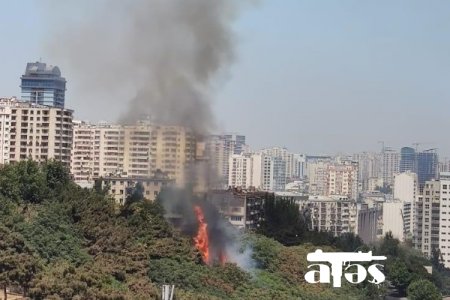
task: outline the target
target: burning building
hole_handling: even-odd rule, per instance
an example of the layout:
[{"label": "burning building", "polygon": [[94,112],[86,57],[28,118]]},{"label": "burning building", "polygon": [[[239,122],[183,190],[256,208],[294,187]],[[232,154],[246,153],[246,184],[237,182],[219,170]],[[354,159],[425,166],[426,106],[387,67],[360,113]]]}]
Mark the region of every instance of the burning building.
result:
[{"label": "burning building", "polygon": [[218,209],[220,214],[234,226],[239,229],[253,230],[258,228],[264,216],[264,201],[268,194],[267,192],[250,191],[237,189],[231,189],[227,190],[216,190],[208,192],[208,200]]}]

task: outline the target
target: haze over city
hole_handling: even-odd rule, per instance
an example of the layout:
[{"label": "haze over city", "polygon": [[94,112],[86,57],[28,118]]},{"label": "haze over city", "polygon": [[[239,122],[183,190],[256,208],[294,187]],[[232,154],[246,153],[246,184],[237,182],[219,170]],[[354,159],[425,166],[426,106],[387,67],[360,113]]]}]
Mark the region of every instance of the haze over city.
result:
[{"label": "haze over city", "polygon": [[[422,1],[339,1],[327,2],[287,0],[282,1],[266,0],[241,7],[234,22],[234,60],[216,76],[210,95],[217,121],[217,131],[232,131],[245,134],[250,145],[255,148],[275,145],[288,147],[292,151],[323,154],[381,149],[378,140],[397,148],[417,142],[423,143],[422,148],[438,148],[441,157],[450,156],[450,140],[446,138],[450,92],[448,85],[450,74],[449,43],[450,23],[447,12],[450,6],[447,1],[426,2]],[[18,1],[0,4],[6,26],[0,28],[3,44],[0,53],[4,57],[0,83],[1,96],[20,96],[19,80],[26,62],[42,60],[60,67],[67,80],[66,106],[74,109],[76,119],[116,121],[134,95],[128,94],[126,89],[115,95],[104,93],[91,93],[73,67],[49,49],[54,40],[52,36],[72,20],[88,18],[85,10],[96,11],[91,3],[81,4],[73,2],[68,8],[57,4],[50,14],[45,11],[52,2]],[[96,65],[86,65],[81,68],[88,72]],[[109,105],[111,97],[121,98]]]}]

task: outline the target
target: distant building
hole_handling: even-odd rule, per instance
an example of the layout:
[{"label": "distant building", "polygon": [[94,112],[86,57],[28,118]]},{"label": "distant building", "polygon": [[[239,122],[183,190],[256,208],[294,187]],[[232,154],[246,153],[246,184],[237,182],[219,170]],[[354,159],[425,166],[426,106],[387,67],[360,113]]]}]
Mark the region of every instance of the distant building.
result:
[{"label": "distant building", "polygon": [[433,179],[438,179],[438,156],[435,149],[431,149],[418,153],[417,158],[417,174],[420,187],[424,185],[426,181],[429,181]]},{"label": "distant building", "polygon": [[321,161],[323,160],[315,160],[317,161],[308,162],[307,167],[308,172],[309,190],[309,195],[327,195],[327,188],[328,166],[332,163],[327,160]]},{"label": "distant building", "polygon": [[403,218],[405,238],[412,238],[414,228],[415,212],[414,208],[419,191],[418,179],[416,174],[409,171],[395,175],[394,180],[393,194],[394,198],[399,201],[403,204],[401,217]]},{"label": "distant building", "polygon": [[208,200],[216,206],[221,214],[234,226],[240,229],[254,230],[259,227],[264,218],[264,203],[269,193],[263,192],[259,192],[237,189],[232,189],[228,190],[213,190],[208,193]]},{"label": "distant building", "polygon": [[383,236],[383,216],[382,203],[377,204],[372,206],[363,202],[358,210],[358,236],[362,239],[365,244],[369,244],[374,243]]},{"label": "distant building", "polygon": [[416,156],[416,150],[410,147],[402,147],[400,151],[400,155],[399,172],[401,173],[409,171],[412,172],[416,172],[417,167],[416,166],[417,161]]},{"label": "distant building", "polygon": [[358,163],[349,161],[346,161],[341,163],[329,165],[327,169],[327,182],[326,184],[327,188],[326,195],[336,195],[345,196],[350,199],[357,200],[358,198]]},{"label": "distant building", "polygon": [[[416,204],[416,219],[414,231],[414,244],[416,248],[422,252],[425,256],[430,257],[433,248],[438,249],[439,247],[440,224],[441,214],[440,210],[441,204],[441,196],[440,194],[441,182],[433,180],[425,182],[422,192],[418,197]],[[447,216],[442,216],[447,223],[448,218]],[[447,202],[448,196],[446,195],[445,202]]]},{"label": "distant building", "polygon": [[154,176],[150,177],[122,177],[110,176],[97,178],[94,180],[100,181],[102,188],[108,187],[108,193],[115,199],[116,203],[123,205],[128,197],[133,193],[138,183],[142,185],[143,191],[143,195],[146,200],[155,201],[162,188],[169,186],[174,184],[174,180],[169,179],[168,177],[161,172],[157,172]]},{"label": "distant building", "polygon": [[[409,227],[411,216],[411,207],[412,203],[404,203],[395,199],[394,201],[387,201],[382,204],[382,232],[384,236],[388,231],[392,233],[393,237],[401,241],[404,241],[406,236],[405,232],[408,230],[405,227],[405,214],[406,212],[407,223]],[[404,210],[406,205],[406,211]]]},{"label": "distant building", "polygon": [[139,122],[134,125],[92,124],[80,122],[74,122],[74,141],[72,154],[71,171],[77,183],[83,185],[88,183],[93,184],[93,178],[110,176],[139,177],[151,177],[158,169],[163,172],[179,186],[183,186],[188,178],[187,173],[196,156],[196,142],[193,134],[189,129],[179,126],[166,126],[156,125],[145,122]]},{"label": "distant building", "polygon": [[392,149],[388,148],[384,148],[382,154],[382,173],[383,183],[386,185],[392,185],[393,183],[394,178],[394,174],[399,173],[400,154],[396,151]]},{"label": "distant building", "polygon": [[225,188],[230,185],[228,181],[229,177],[229,160],[232,155],[238,155],[243,153],[245,148],[245,136],[236,134],[222,134],[218,135],[211,135],[206,137],[205,144],[206,156],[208,157],[210,164],[217,179],[216,181],[218,182],[219,188]]},{"label": "distant building", "polygon": [[442,172],[439,177],[440,177],[440,197],[439,216],[440,214],[439,223],[439,248],[445,265],[448,269],[450,266],[450,172]]},{"label": "distant building", "polygon": [[383,187],[382,181],[381,170],[381,157],[379,153],[364,152],[353,155],[353,161],[358,162],[358,180],[361,185],[361,191],[373,191],[374,185],[373,187],[374,181],[380,178],[381,185],[378,186]]},{"label": "distant building", "polygon": [[229,178],[228,180],[230,187],[237,187],[241,188],[246,189],[252,186],[252,159],[250,154],[239,154],[241,155],[233,154],[229,159]]},{"label": "distant building", "polygon": [[299,207],[303,214],[308,216],[309,222],[309,227],[311,230],[324,231],[333,233],[333,235],[338,236],[343,233],[350,232],[357,234],[358,226],[357,204],[355,200],[351,200],[343,196],[306,196],[297,193],[283,192],[276,192],[275,195],[277,200],[286,200],[293,201],[300,206]]},{"label": "distant building", "polygon": [[65,104],[65,98],[66,82],[65,78],[61,77],[61,73],[58,67],[39,62],[29,63],[28,62],[24,75],[21,76],[21,99],[34,104],[45,105],[62,108]]},{"label": "distant building", "polygon": [[373,192],[382,188],[384,184],[383,179],[384,178],[376,177],[370,177],[372,178],[368,178],[367,183],[365,190],[365,191],[369,192]]}]

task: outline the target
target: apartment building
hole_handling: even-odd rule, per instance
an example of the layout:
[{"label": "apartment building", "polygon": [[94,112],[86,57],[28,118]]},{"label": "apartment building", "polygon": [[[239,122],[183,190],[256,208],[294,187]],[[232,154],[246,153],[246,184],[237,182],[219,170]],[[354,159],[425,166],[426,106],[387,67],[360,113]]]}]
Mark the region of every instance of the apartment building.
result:
[{"label": "apartment building", "polygon": [[10,142],[11,120],[11,107],[6,103],[10,103],[5,99],[0,99],[0,163],[1,165],[9,163],[10,155]]},{"label": "apartment building", "polygon": [[21,101],[14,98],[2,98],[0,101],[0,163],[12,163],[24,160],[31,159],[41,162],[51,159],[57,160],[69,166],[70,162],[72,143],[72,110],[59,108]]},{"label": "apartment building", "polygon": [[252,177],[251,179],[252,171],[252,159],[250,154],[242,154],[238,155],[232,155],[229,160],[229,175],[228,182],[231,187],[238,187],[246,189],[252,186]]},{"label": "apartment building", "polygon": [[[417,197],[416,206],[416,219],[414,231],[414,244],[416,248],[422,252],[425,256],[430,257],[433,248],[437,249],[439,248],[440,222],[441,216],[440,212],[441,200],[440,190],[442,182],[433,180],[425,182],[422,193]],[[445,223],[449,219],[445,218]]]},{"label": "apartment building", "polygon": [[358,163],[358,181],[360,182],[362,191],[373,191],[373,181],[381,177],[381,156],[379,153],[364,152],[358,153],[353,155],[352,159]]},{"label": "apartment building", "polygon": [[441,172],[439,176],[440,188],[440,203],[439,210],[440,214],[439,225],[439,245],[440,251],[446,267],[450,267],[450,172]]},{"label": "apartment building", "polygon": [[164,126],[141,122],[134,125],[90,124],[78,121],[74,123],[74,135],[73,152],[71,164],[71,170],[76,182],[80,184],[93,184],[93,178],[112,176],[116,176],[133,178],[150,177],[158,170],[164,172],[180,186],[185,184],[186,174],[190,165],[195,159],[196,145],[194,136],[189,129],[179,126]]},{"label": "apartment building", "polygon": [[343,233],[350,232],[357,233],[358,227],[358,222],[357,205],[356,201],[344,196],[339,196],[335,195],[331,196],[306,196],[295,193],[287,192],[278,192],[274,194],[279,201],[286,200],[295,201],[298,205],[303,214],[308,215],[310,222],[309,227],[313,230],[330,232],[337,236]]},{"label": "apartment building", "polygon": [[348,198],[356,200],[358,197],[358,163],[354,162],[347,161],[339,164],[332,164],[327,167],[327,173],[326,182],[327,190],[326,195],[336,195],[347,196]]},{"label": "apartment building", "polygon": [[309,191],[310,195],[325,195],[328,193],[327,188],[327,182],[328,168],[331,164],[331,161],[325,160],[319,160],[317,161],[309,162],[307,166],[308,172],[309,187]]},{"label": "apartment building", "polygon": [[108,187],[109,193],[114,199],[117,203],[123,205],[128,197],[133,193],[136,188],[137,184],[141,185],[143,189],[143,195],[145,199],[152,201],[156,200],[157,197],[163,188],[165,187],[174,185],[174,180],[169,179],[167,175],[161,172],[156,172],[153,176],[149,177],[130,177],[110,176],[98,178],[95,180],[99,180],[103,188]]},{"label": "apartment building", "polygon": [[228,181],[230,187],[248,188],[253,187],[258,190],[271,191],[283,191],[286,184],[285,161],[280,157],[275,157],[262,153],[245,153],[237,155],[231,155],[229,162],[229,177]]},{"label": "apartment building", "polygon": [[358,212],[358,235],[366,244],[370,244],[376,242],[379,238],[383,237],[383,214],[382,203],[375,202],[373,203],[361,203]]},{"label": "apartment building", "polygon": [[382,173],[383,183],[387,185],[393,185],[394,175],[395,174],[399,173],[400,163],[400,153],[397,151],[387,147],[383,149],[382,156]]},{"label": "apartment building", "polygon": [[231,189],[227,190],[220,190],[210,191],[208,194],[208,201],[217,207],[221,215],[225,217],[232,225],[240,229],[247,229],[252,230],[258,228],[264,216],[264,203],[266,198],[269,194],[264,192],[260,192],[240,189]]}]

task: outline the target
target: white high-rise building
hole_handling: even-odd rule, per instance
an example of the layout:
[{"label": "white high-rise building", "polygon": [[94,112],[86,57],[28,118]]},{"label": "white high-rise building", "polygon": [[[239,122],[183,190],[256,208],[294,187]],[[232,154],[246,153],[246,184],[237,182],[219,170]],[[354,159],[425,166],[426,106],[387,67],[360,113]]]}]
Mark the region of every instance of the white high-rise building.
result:
[{"label": "white high-rise building", "polygon": [[10,155],[10,143],[11,121],[11,107],[7,104],[9,103],[8,99],[1,99],[0,102],[0,163],[1,165],[9,163]]},{"label": "white high-rise building", "polygon": [[307,170],[306,163],[306,155],[302,154],[295,154],[293,155],[294,167],[292,177],[295,179],[303,179],[307,174],[306,175]]},{"label": "white high-rise building", "polygon": [[336,236],[350,232],[357,234],[358,226],[357,204],[355,200],[351,200],[344,196],[306,196],[290,192],[276,192],[275,195],[277,199],[288,201],[295,201],[301,211],[308,212],[311,216],[309,219],[309,226],[311,230],[324,231],[332,233]]},{"label": "white high-rise building", "polygon": [[422,193],[417,198],[415,209],[416,209],[415,217],[414,238],[414,244],[416,248],[422,252],[425,256],[430,257],[433,248],[437,249],[439,248],[440,222],[441,217],[447,222],[447,213],[445,216],[441,216],[440,209],[441,205],[441,198],[440,191],[441,185],[440,181],[433,180],[425,182]]},{"label": "white high-rise building", "polygon": [[362,191],[371,191],[370,186],[373,182],[374,178],[381,178],[381,157],[379,153],[364,152],[353,155],[353,160],[358,163],[358,181],[360,182]]},{"label": "white high-rise building", "polygon": [[[441,172],[439,178],[440,176],[440,203],[439,210],[440,214],[439,223],[439,248],[445,265],[448,269],[450,266],[450,172]],[[433,234],[433,230],[431,233]]]},{"label": "white high-rise building", "polygon": [[393,184],[394,178],[394,174],[399,173],[400,156],[399,152],[389,148],[384,148],[382,154],[382,175],[384,184],[391,185]]},{"label": "white high-rise building", "polygon": [[52,159],[59,161],[66,165],[70,164],[72,137],[72,115],[73,111],[65,109],[42,105],[21,101],[14,98],[1,98],[0,103],[0,163],[16,162],[31,159],[39,162],[43,162]]},{"label": "white high-rise building", "polygon": [[403,173],[397,174],[394,175],[394,179],[393,194],[394,198],[402,203],[402,208],[401,215],[397,216],[398,218],[403,220],[403,229],[405,234],[404,238],[408,238],[412,237],[414,229],[414,222],[415,218],[414,209],[416,203],[416,199],[418,192],[418,183],[417,174],[408,171]]},{"label": "white high-rise building", "polygon": [[418,191],[418,185],[417,174],[407,171],[407,172],[396,174],[394,176],[394,181],[393,194],[395,199],[398,199],[403,202],[414,202],[416,198]]},{"label": "white high-rise building", "polygon": [[233,187],[249,188],[252,184],[252,160],[250,155],[238,154],[233,154],[229,160],[229,177],[228,181],[230,186]]},{"label": "white high-rise building", "polygon": [[286,148],[276,147],[271,147],[273,148],[268,148],[261,150],[261,152],[269,156],[282,158],[280,159],[284,161],[285,167],[285,172],[284,170],[285,177],[289,179],[290,180],[293,176],[295,168],[294,154],[290,153]]},{"label": "white high-rise building", "polygon": [[382,229],[383,233],[391,232],[394,238],[398,239],[403,242],[404,238],[404,224],[402,216],[403,207],[403,203],[400,201],[387,201],[382,204],[382,225],[383,223]]},{"label": "white high-rise building", "polygon": [[229,175],[229,159],[233,154],[237,155],[243,153],[245,148],[245,135],[229,134],[222,134],[220,135],[211,135],[206,138],[206,154],[212,167],[213,171],[218,178],[219,186],[220,184],[223,188],[229,185],[228,181]]},{"label": "white high-rise building", "polygon": [[261,152],[259,153],[245,153],[238,155],[231,155],[229,162],[229,185],[232,187],[236,187],[247,188],[252,187],[258,190],[271,191],[283,191],[286,183],[285,168],[285,161],[280,158],[282,157],[273,157]]}]

